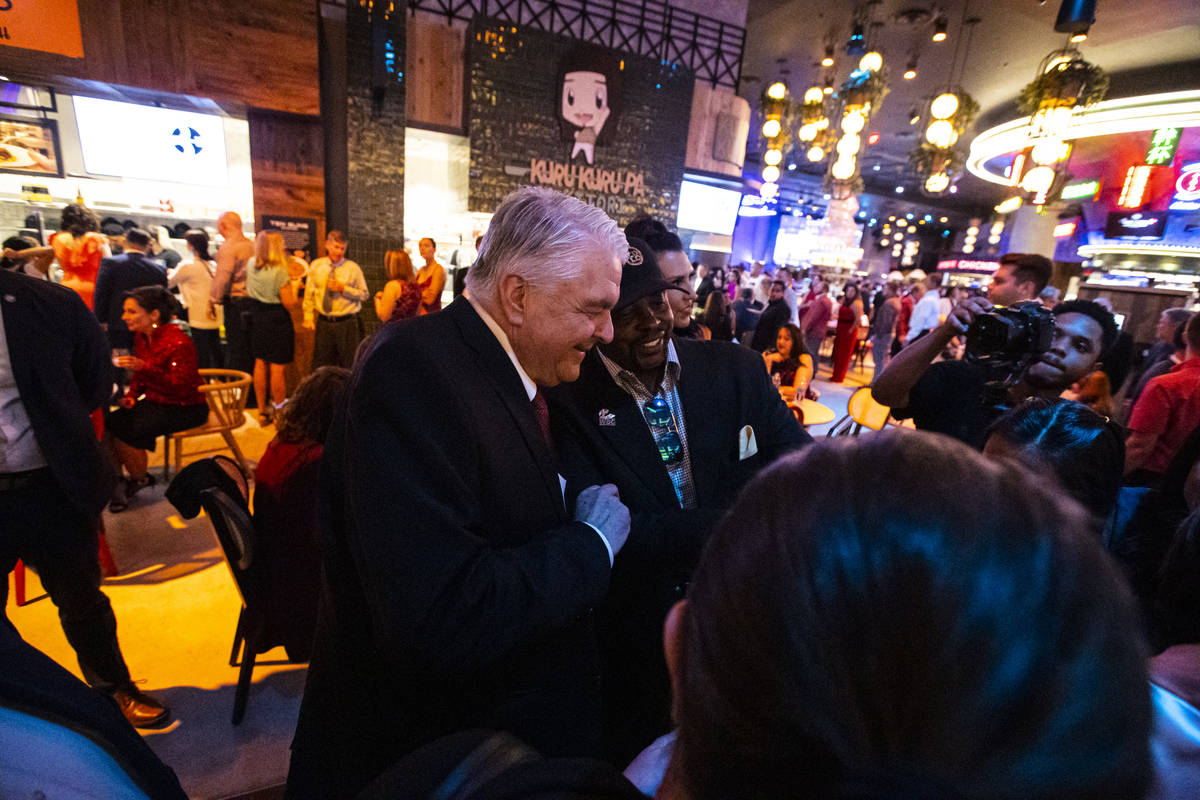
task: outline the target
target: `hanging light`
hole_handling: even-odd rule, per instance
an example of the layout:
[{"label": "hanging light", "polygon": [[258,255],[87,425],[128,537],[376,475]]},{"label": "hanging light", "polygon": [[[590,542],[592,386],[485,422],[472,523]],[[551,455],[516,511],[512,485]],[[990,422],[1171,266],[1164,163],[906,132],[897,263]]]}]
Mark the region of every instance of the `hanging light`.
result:
[{"label": "hanging light", "polygon": [[777,81],[769,86],[766,92],[767,96],[774,100],[782,100],[786,97],[787,91],[786,85],[782,81]]},{"label": "hanging light", "polygon": [[1074,34],[1070,37],[1070,42],[1076,44],[1081,43],[1087,40],[1088,36],[1088,31],[1085,30]]},{"label": "hanging light", "polygon": [[814,145],[807,151],[806,156],[807,160],[811,162],[817,162],[823,159],[825,155],[824,149],[818,145]]},{"label": "hanging light", "polygon": [[916,78],[917,74],[917,61],[915,57],[909,61],[903,74],[903,78],[906,80],[911,80]]},{"label": "hanging light", "polygon": [[770,148],[764,154],[763,159],[765,164],[772,166],[778,166],[782,161],[782,154],[781,150],[774,148]]},{"label": "hanging light", "polygon": [[782,127],[779,119],[772,118],[766,120],[762,127],[762,134],[764,138],[773,139],[779,135]]},{"label": "hanging light", "polygon": [[798,137],[801,141],[807,142],[812,141],[816,138],[818,131],[817,125],[814,123],[806,123],[799,128]]},{"label": "hanging light", "polygon": [[1041,141],[1031,149],[1030,156],[1036,165],[1051,165],[1067,159],[1070,153],[1071,145],[1066,142],[1056,139],[1046,139]]},{"label": "hanging light", "polygon": [[948,174],[944,172],[938,172],[929,176],[926,180],[924,186],[925,190],[931,193],[939,193],[948,188],[950,181]]},{"label": "hanging light", "polygon": [[861,146],[861,139],[857,134],[847,133],[840,138],[837,144],[836,149],[840,157],[853,156],[858,152]]},{"label": "hanging light", "polygon": [[1024,175],[1020,182],[1020,188],[1028,193],[1036,195],[1042,195],[1049,191],[1056,177],[1055,170],[1048,166],[1035,166]]},{"label": "hanging light", "polygon": [[834,66],[834,47],[831,45],[827,45],[825,49],[825,53],[824,57],[821,61],[821,66],[826,68]]},{"label": "hanging light", "polygon": [[824,95],[829,95],[833,93],[833,85],[828,83],[823,87],[822,91]]},{"label": "hanging light", "polygon": [[959,105],[959,100],[956,94],[948,91],[937,96],[932,102],[930,106],[930,113],[936,119],[942,120],[947,119],[954,115],[958,109]]},{"label": "hanging light", "polygon": [[914,107],[910,112],[909,119],[909,125],[917,125],[920,121],[920,113],[918,109]]},{"label": "hanging light", "polygon": [[835,179],[844,181],[852,178],[856,167],[856,163],[854,157],[844,157],[837,160],[832,167],[831,174]]},{"label": "hanging light", "polygon": [[846,113],[843,117],[841,123],[841,128],[845,133],[852,134],[857,134],[865,128],[866,119],[863,113],[858,110],[853,110]]},{"label": "hanging light", "polygon": [[823,102],[823,93],[821,88],[817,86],[811,86],[805,93],[803,100],[804,104],[815,104]]},{"label": "hanging light", "polygon": [[873,72],[877,71],[882,67],[883,63],[882,57],[880,53],[876,51],[872,51],[863,55],[859,62],[859,69],[868,72]]},{"label": "hanging light", "polygon": [[827,117],[823,117],[816,121],[816,126],[819,131],[828,129],[829,124],[829,120]]},{"label": "hanging light", "polygon": [[945,41],[947,37],[948,21],[944,15],[940,15],[935,19],[934,26],[934,32],[932,36],[932,41],[938,43]]},{"label": "hanging light", "polygon": [[779,188],[777,183],[767,182],[762,185],[760,189],[760,195],[763,199],[768,201],[774,199],[778,194]]},{"label": "hanging light", "polygon": [[951,147],[958,140],[958,135],[953,126],[948,120],[935,120],[926,130],[925,137],[928,142],[936,147],[945,148]]},{"label": "hanging light", "polygon": [[768,183],[774,183],[778,181],[781,173],[778,166],[772,166],[768,165],[763,168],[762,175],[763,180]]},{"label": "hanging light", "polygon": [[994,207],[995,211],[1002,214],[1006,214],[1016,210],[1022,205],[1022,198],[1019,196],[1014,196],[1002,202]]}]

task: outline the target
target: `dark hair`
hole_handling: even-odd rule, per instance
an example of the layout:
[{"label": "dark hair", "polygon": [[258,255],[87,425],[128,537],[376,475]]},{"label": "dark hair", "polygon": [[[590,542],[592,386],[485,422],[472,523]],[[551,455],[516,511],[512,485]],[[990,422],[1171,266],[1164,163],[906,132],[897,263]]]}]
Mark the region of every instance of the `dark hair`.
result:
[{"label": "dark hair", "polygon": [[135,227],[127,230],[124,235],[126,243],[141,248],[150,246],[151,242],[151,236],[147,231]]},{"label": "dark hair", "polygon": [[65,206],[62,212],[60,225],[61,229],[70,233],[74,236],[80,236],[88,232],[99,231],[100,225],[98,216],[91,210],[80,204],[73,203]]},{"label": "dark hair", "polygon": [[1011,463],[995,463],[950,437],[896,430],[866,437],[824,440],[783,458],[754,478],[713,533],[691,584],[677,642],[675,713],[679,732],[671,767],[690,799],[862,796],[838,791],[863,776],[887,777],[897,769],[959,797],[1140,798],[1152,779],[1148,742],[1152,714],[1138,618],[1131,597],[1077,505]]},{"label": "dark hair", "polygon": [[746,287],[739,290],[739,298],[745,300],[752,300],[753,296],[753,289],[750,287]]},{"label": "dark hair", "polygon": [[308,441],[324,444],[334,416],[348,385],[351,373],[348,369],[335,366],[323,366],[316,369],[300,383],[295,392],[281,412],[277,424],[276,436],[280,441],[293,444]]},{"label": "dark hair", "polygon": [[730,312],[731,306],[728,293],[724,291],[713,291],[708,295],[702,312],[700,316],[700,322],[714,332],[718,330],[721,322]]},{"label": "dark hair", "polygon": [[343,231],[336,229],[327,231],[326,240],[331,240],[341,244],[347,244],[347,237]]},{"label": "dark hair", "polygon": [[418,244],[422,244],[426,242],[430,243],[436,250],[436,242],[433,238],[429,237],[422,237],[418,242]]},{"label": "dark hair", "polygon": [[578,128],[561,115],[562,92],[565,76],[573,72],[592,72],[604,75],[610,115],[597,136],[597,144],[607,144],[616,126],[622,106],[622,71],[625,63],[613,50],[585,43],[574,48],[560,60],[553,98],[553,113],[559,124],[562,141],[572,141]]},{"label": "dark hair", "polygon": [[209,251],[210,240],[208,235],[205,231],[198,229],[191,229],[186,232],[183,238],[196,252],[198,257],[205,261],[212,260]]},{"label": "dark hair", "polygon": [[388,280],[399,280],[410,282],[415,280],[415,273],[411,258],[407,252],[402,250],[389,250],[385,252],[384,257],[385,274]]},{"label": "dark hair", "polygon": [[1119,429],[1107,419],[1078,402],[1029,398],[1007,412],[992,424],[987,436],[998,436],[1020,449],[1021,454],[1035,464],[1052,472],[1069,494],[1094,515],[1101,526],[1113,509],[1121,486],[1125,456],[1123,437]]},{"label": "dark hair", "polygon": [[1194,352],[1200,353],[1200,314],[1193,314],[1186,324],[1183,337],[1186,346]]},{"label": "dark hair", "polygon": [[640,238],[657,254],[676,251],[685,252],[680,238],[676,234],[668,230],[662,222],[646,214],[639,214],[626,226],[624,231],[627,237]]},{"label": "dark hair", "polygon": [[1176,351],[1182,351],[1187,347],[1187,343],[1185,339],[1185,333],[1188,323],[1186,320],[1176,325],[1172,339],[1172,344]]},{"label": "dark hair", "polygon": [[[848,302],[861,298],[861,291],[857,284],[851,282],[846,284],[843,289],[843,300]],[[848,297],[849,292],[853,289],[854,293],[854,297]]]},{"label": "dark hair", "polygon": [[1103,360],[1116,340],[1118,334],[1118,330],[1112,313],[1096,302],[1088,300],[1077,299],[1060,303],[1052,309],[1052,313],[1055,317],[1067,313],[1077,313],[1090,317],[1100,325],[1102,329],[1101,349],[1097,360]]},{"label": "dark hair", "polygon": [[792,342],[791,352],[785,358],[799,360],[800,356],[805,355],[809,355],[805,346],[803,334],[799,327],[789,322],[780,325],[780,330],[787,330],[791,338]]},{"label": "dark hair", "polygon": [[786,282],[780,279],[772,279],[771,284],[772,287],[776,286],[780,286],[786,290],[787,286]]},{"label": "dark hair", "polygon": [[1045,257],[1037,254],[1017,253],[1006,253],[1000,257],[1000,265],[1005,266],[1013,266],[1012,275],[1015,283],[1034,282],[1033,296],[1037,297],[1048,284],[1053,274],[1053,266],[1051,261]]},{"label": "dark hair", "polygon": [[[3,241],[3,248],[18,251],[26,250],[33,247],[37,247],[38,243],[32,237],[21,235],[15,235],[9,237]],[[19,269],[24,262],[22,260],[6,257],[0,257],[0,269]]]},{"label": "dark hair", "polygon": [[148,313],[159,312],[159,324],[167,324],[174,316],[175,303],[172,296],[163,286],[149,285],[135,288],[125,293],[124,297],[132,299],[144,310]]},{"label": "dark hair", "polygon": [[1191,317],[1193,312],[1186,308],[1180,307],[1174,307],[1164,310],[1163,315],[1165,315],[1172,325],[1184,325]]}]

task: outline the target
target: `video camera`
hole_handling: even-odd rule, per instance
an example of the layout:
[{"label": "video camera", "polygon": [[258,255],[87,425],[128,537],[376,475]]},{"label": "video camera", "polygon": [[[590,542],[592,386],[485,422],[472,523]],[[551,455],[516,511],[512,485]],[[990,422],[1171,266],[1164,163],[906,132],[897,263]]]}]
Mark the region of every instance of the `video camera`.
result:
[{"label": "video camera", "polygon": [[977,315],[966,332],[966,358],[987,367],[993,379],[986,384],[982,400],[985,406],[1006,411],[1008,389],[1022,377],[1026,369],[1038,359],[1053,343],[1055,324],[1053,313],[1036,301],[1026,301]]}]

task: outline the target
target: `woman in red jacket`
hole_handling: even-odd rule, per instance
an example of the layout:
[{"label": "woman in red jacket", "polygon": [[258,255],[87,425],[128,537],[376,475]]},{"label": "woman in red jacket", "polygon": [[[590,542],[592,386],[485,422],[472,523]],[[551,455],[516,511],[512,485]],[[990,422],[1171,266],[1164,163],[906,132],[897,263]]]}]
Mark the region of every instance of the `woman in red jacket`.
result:
[{"label": "woman in red jacket", "polygon": [[114,366],[132,370],[129,389],[119,402],[119,407],[107,416],[105,439],[115,461],[129,476],[119,481],[109,508],[113,512],[124,511],[132,494],[156,482],[147,472],[148,451],[153,450],[159,436],[199,426],[208,419],[208,404],[198,388],[202,383],[197,367],[197,353],[191,339],[172,322],[173,304],[170,294],[160,286],[144,286],[130,291],[125,298],[122,318],[135,338],[134,355],[113,356]]}]

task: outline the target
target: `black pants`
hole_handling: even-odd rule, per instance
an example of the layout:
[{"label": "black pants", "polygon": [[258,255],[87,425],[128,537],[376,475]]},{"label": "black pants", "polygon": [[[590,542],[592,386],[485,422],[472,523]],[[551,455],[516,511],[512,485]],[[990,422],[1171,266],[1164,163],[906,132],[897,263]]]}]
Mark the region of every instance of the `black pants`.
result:
[{"label": "black pants", "polygon": [[[35,474],[27,484],[15,489],[0,489],[0,569],[5,575],[13,569],[18,558],[36,570],[45,589],[58,609],[63,632],[75,651],[85,679],[96,688],[107,689],[129,685],[130,675],[119,648],[116,633],[116,621],[108,598],[100,590],[100,569],[98,559],[97,517],[77,509],[47,467]],[[0,600],[7,601],[7,579]]]},{"label": "black pants", "polygon": [[220,345],[219,331],[215,329],[206,329],[191,327],[190,333],[197,352],[198,364],[199,369],[223,369],[223,360]]},{"label": "black pants", "polygon": [[319,315],[316,319],[315,337],[312,364],[313,369],[329,365],[351,368],[358,345],[362,338],[361,324],[357,314],[330,320]]},{"label": "black pants", "polygon": [[224,322],[228,347],[227,360],[228,368],[243,371],[252,374],[254,362],[252,353],[250,336],[251,326],[252,299],[247,297],[230,297],[224,305]]}]

